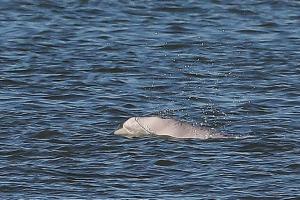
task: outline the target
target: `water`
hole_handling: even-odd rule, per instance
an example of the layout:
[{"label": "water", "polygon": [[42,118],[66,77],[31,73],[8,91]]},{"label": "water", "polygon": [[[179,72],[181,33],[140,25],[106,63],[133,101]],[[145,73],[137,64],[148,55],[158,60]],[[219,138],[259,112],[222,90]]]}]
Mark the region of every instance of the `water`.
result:
[{"label": "water", "polygon": [[[296,199],[300,197],[300,124],[300,77],[300,3],[296,1],[233,1],[229,3],[215,0],[207,1],[97,1],[87,0],[67,1],[1,0],[0,5],[0,199],[187,199]],[[119,124],[131,116],[143,116],[160,115],[208,126],[230,134],[254,137],[242,140],[208,141],[153,138],[126,139],[112,134]]]}]

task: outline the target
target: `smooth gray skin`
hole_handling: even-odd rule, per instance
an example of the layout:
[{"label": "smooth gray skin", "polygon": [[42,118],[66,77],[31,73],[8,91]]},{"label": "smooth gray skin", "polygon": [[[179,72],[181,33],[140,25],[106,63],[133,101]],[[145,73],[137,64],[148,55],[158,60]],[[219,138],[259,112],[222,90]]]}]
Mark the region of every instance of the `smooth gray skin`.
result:
[{"label": "smooth gray skin", "polygon": [[133,117],[124,122],[123,127],[115,131],[114,134],[119,135],[130,138],[135,137],[139,137],[149,135],[168,136],[176,138],[196,138],[200,139],[219,138],[227,138],[227,136],[221,133],[216,132],[212,129],[196,126],[183,122],[178,121],[173,119],[165,119],[158,117]]}]

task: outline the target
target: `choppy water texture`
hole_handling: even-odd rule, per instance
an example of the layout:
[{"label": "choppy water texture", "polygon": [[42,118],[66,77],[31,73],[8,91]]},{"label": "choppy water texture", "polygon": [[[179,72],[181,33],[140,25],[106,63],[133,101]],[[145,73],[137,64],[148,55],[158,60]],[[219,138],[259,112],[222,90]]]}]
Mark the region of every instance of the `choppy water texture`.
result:
[{"label": "choppy water texture", "polygon": [[[0,199],[51,199],[56,198],[89,199],[93,198],[106,199],[110,198],[123,199],[215,199],[287,199],[300,197],[300,98],[300,1],[192,1],[99,1],[93,0],[69,1],[1,0],[0,6]],[[119,124],[131,116],[144,116],[155,115],[172,117],[193,123],[206,125],[227,133],[254,137],[242,140],[205,141],[152,138],[127,139],[111,134]]]}]

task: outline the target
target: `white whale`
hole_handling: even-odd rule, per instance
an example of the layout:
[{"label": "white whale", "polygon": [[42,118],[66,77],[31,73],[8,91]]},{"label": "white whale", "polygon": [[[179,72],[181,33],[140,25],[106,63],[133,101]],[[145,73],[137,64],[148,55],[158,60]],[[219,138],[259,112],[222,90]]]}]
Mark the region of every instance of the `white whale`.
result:
[{"label": "white whale", "polygon": [[125,121],[122,127],[114,132],[114,134],[123,136],[128,138],[146,136],[144,135],[149,135],[168,136],[176,138],[196,138],[200,139],[221,138],[227,138],[230,136],[217,132],[213,129],[209,129],[204,127],[195,126],[187,123],[178,121],[173,119],[165,119],[158,117],[133,117]]}]

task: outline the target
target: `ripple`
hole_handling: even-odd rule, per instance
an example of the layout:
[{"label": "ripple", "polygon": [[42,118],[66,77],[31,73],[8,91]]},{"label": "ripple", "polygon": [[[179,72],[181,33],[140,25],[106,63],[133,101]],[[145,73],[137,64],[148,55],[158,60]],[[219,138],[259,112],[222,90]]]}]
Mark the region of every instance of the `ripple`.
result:
[{"label": "ripple", "polygon": [[154,164],[158,166],[172,166],[178,164],[174,161],[168,160],[157,160]]},{"label": "ripple", "polygon": [[250,35],[255,34],[267,34],[267,32],[253,29],[245,29],[241,30],[238,30],[237,32],[245,34],[252,34]]},{"label": "ripple", "polygon": [[10,79],[0,79],[0,87],[20,87],[28,85],[29,84],[23,81]]},{"label": "ripple", "polygon": [[268,107],[264,105],[253,103],[251,102],[252,103],[248,103],[250,102],[246,103],[239,105],[239,107],[241,110],[241,112],[247,112],[249,114],[251,113],[255,115],[267,115],[272,113],[272,112],[271,108]]},{"label": "ripple", "polygon": [[43,97],[44,99],[51,100],[69,101],[71,100],[74,101],[79,101],[87,98],[85,97],[87,96],[76,94],[65,94],[63,95],[48,95]]},{"label": "ripple", "polygon": [[185,7],[177,6],[179,7],[175,6],[174,7],[168,6],[162,6],[164,7],[155,8],[154,11],[162,12],[173,13],[178,13],[195,12],[199,10],[199,8],[195,7]]},{"label": "ripple", "polygon": [[290,169],[298,172],[299,170],[300,172],[300,163],[294,163],[296,164],[291,164],[286,167],[289,168],[290,168]]},{"label": "ripple", "polygon": [[127,69],[123,67],[122,68],[114,67],[112,68],[111,66],[110,68],[98,66],[99,67],[94,67],[93,70],[93,72],[102,73],[123,73],[132,71],[132,69],[130,68]]},{"label": "ripple", "polygon": [[280,25],[274,22],[270,22],[272,21],[268,22],[265,22],[259,25],[259,26],[267,28],[274,28],[279,26]]},{"label": "ripple", "polygon": [[251,10],[243,9],[236,7],[231,7],[233,8],[229,8],[228,11],[233,13],[236,14],[240,15],[241,16],[256,16],[257,14],[257,13]]},{"label": "ripple", "polygon": [[255,152],[265,154],[274,154],[279,153],[292,151],[295,147],[294,145],[281,143],[267,142],[255,142],[257,143],[253,143],[247,144],[243,146],[238,150],[241,152]]},{"label": "ripple", "polygon": [[52,130],[43,130],[43,131],[36,133],[33,135],[32,134],[32,138],[37,139],[49,139],[53,138],[62,137],[63,135],[64,134],[58,131]]},{"label": "ripple", "polygon": [[189,48],[191,45],[184,43],[166,43],[166,44],[159,46],[158,47],[162,49],[169,50],[177,50],[185,48]]}]

